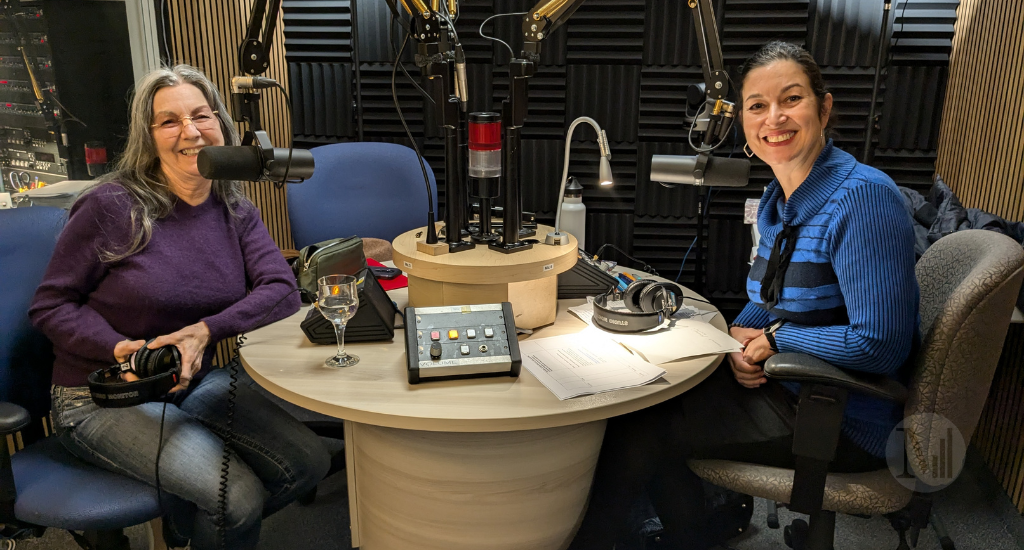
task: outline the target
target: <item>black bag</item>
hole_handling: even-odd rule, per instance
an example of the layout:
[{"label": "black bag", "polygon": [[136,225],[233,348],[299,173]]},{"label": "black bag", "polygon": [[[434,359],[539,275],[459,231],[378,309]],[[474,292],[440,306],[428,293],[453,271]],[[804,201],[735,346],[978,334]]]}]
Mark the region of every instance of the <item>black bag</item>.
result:
[{"label": "black bag", "polygon": [[304,303],[313,303],[318,290],[317,285],[318,279],[327,275],[353,275],[367,266],[362,245],[362,241],[359,237],[354,236],[346,238],[324,241],[307,246],[299,251],[299,255],[292,265],[293,270]]}]

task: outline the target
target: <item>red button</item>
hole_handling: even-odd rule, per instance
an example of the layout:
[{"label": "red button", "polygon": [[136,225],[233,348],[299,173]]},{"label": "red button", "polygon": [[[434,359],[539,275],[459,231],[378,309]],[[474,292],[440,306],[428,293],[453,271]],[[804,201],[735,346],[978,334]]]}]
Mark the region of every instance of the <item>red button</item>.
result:
[{"label": "red button", "polygon": [[430,336],[432,341],[439,341],[440,337],[440,332],[438,331],[431,331]]}]

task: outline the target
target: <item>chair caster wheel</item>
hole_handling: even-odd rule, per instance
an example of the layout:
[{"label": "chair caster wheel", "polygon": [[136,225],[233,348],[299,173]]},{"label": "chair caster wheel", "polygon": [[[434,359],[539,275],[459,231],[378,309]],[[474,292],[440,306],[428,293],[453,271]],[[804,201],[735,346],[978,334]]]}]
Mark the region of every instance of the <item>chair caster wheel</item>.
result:
[{"label": "chair caster wheel", "polygon": [[805,544],[808,532],[808,523],[802,519],[795,519],[790,526],[784,527],[784,541],[787,546],[795,550],[804,550]]},{"label": "chair caster wheel", "polygon": [[779,529],[780,525],[779,519],[777,514],[768,514],[766,521],[767,526],[772,529]]},{"label": "chair caster wheel", "polygon": [[297,499],[297,501],[300,505],[307,506],[312,504],[315,502],[317,493],[317,487],[314,486],[311,490]]},{"label": "chair caster wheel", "polygon": [[942,550],[956,550],[954,542],[948,537],[943,537],[939,540],[940,544]]}]

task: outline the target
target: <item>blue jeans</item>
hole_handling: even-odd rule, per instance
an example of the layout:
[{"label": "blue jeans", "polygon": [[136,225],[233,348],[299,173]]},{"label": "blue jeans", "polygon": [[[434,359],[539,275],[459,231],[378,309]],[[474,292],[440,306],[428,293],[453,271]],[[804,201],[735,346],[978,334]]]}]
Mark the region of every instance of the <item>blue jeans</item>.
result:
[{"label": "blue jeans", "polygon": [[[328,451],[317,436],[297,420],[242,381],[236,388],[232,430],[225,428],[230,375],[226,368],[210,371],[177,405],[152,402],[124,409],[100,408],[92,401],[87,388],[53,387],[53,419],[57,434],[69,451],[87,462],[156,486],[158,474],[165,520],[178,544],[190,538],[193,550],[221,548],[218,530],[219,494],[224,444],[228,444],[230,461],[224,527],[224,547],[231,550],[257,547],[261,520],[312,489],[328,471],[331,462]],[[163,414],[163,443],[157,471],[156,462]]]}]

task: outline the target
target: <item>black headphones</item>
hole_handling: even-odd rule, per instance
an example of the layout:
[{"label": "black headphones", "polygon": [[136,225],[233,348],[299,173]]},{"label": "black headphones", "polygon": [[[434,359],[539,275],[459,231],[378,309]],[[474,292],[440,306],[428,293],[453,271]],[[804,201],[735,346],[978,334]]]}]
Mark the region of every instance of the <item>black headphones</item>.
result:
[{"label": "black headphones", "polygon": [[[612,290],[594,299],[594,324],[603,329],[614,332],[640,332],[660,326],[664,320],[674,314],[682,305],[684,296],[681,288],[673,283],[657,282],[651,279],[640,279],[632,282],[622,293]],[[608,309],[608,301],[622,300],[628,311]]]},{"label": "black headphones", "polygon": [[[168,391],[178,384],[181,367],[181,358],[179,350],[173,344],[150,350],[147,346],[154,340],[149,340],[141,349],[131,355],[125,362],[103,369],[95,371],[88,376],[88,384],[92,398],[98,406],[108,408],[120,408],[129,407],[152,401],[160,401],[167,395]],[[130,371],[140,378],[138,381],[124,382],[120,380],[121,373]]]}]

